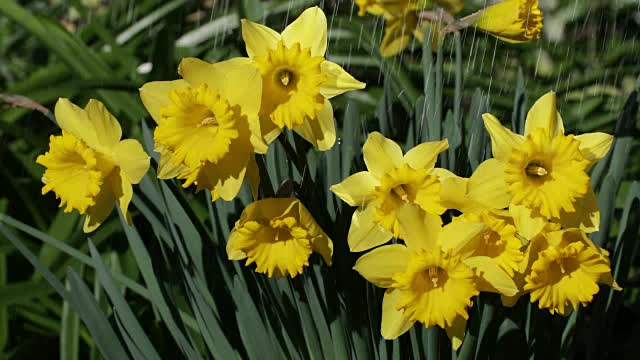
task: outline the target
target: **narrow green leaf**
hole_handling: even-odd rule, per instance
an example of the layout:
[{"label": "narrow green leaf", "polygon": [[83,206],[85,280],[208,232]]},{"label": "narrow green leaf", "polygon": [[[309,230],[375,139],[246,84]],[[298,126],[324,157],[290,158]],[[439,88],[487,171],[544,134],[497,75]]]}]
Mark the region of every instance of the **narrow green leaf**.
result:
[{"label": "narrow green leaf", "polygon": [[131,225],[123,218],[121,210],[117,208],[126,235],[139,267],[148,289],[150,297],[153,303],[157,308],[165,324],[180,348],[187,357],[191,359],[199,359],[201,358],[183,332],[184,328],[178,321],[178,315],[175,308],[170,306],[167,300],[169,300],[168,294],[163,291],[157,278],[152,264],[151,257],[135,227]]},{"label": "narrow green leaf", "polygon": [[[114,312],[121,323],[123,328],[131,339],[136,348],[140,353],[144,354],[144,358],[151,360],[161,358],[158,354],[139,323],[130,307],[112,278],[110,271],[103,262],[101,257],[90,239],[88,242],[89,249],[94,265],[98,279],[108,296],[111,303],[113,304]],[[130,351],[132,346],[129,346]]]},{"label": "narrow green leaf", "polygon": [[[60,343],[60,359],[78,360],[79,356],[79,346],[80,324],[78,315],[72,311],[69,302],[65,301],[63,303],[63,310],[61,322]],[[69,280],[66,280],[66,286],[68,290],[70,286]]]},{"label": "narrow green leaf", "polygon": [[41,272],[43,276],[63,299],[69,302],[73,308],[79,315],[91,333],[102,353],[106,358],[115,359],[129,359],[126,353],[117,337],[113,331],[104,315],[98,308],[90,293],[86,288],[75,272],[71,270],[68,275],[70,283],[70,291],[67,291],[63,285],[37,258],[5,225],[0,224],[0,231],[37,270]]}]

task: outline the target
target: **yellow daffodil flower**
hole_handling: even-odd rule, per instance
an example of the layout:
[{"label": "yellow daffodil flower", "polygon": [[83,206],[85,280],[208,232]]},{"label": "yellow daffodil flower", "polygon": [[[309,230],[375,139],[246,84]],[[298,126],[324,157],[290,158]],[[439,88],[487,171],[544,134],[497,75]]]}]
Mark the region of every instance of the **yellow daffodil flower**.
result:
[{"label": "yellow daffodil flower", "polygon": [[[566,228],[577,227],[589,232],[597,231],[599,224],[599,211],[595,196],[590,186],[587,171],[593,164],[606,155],[613,141],[613,136],[603,133],[591,133],[579,135],[565,135],[562,120],[556,109],[556,93],[550,92],[539,99],[529,111],[526,122],[524,136],[515,134],[500,124],[499,120],[490,114],[483,114],[485,126],[492,140],[492,149],[494,158],[486,161],[473,174],[483,181],[482,187],[496,199],[483,198],[484,205],[488,208],[500,209],[508,206],[512,209],[522,206],[528,210],[529,219],[540,218],[559,223]],[[531,220],[543,224],[545,220]],[[468,190],[477,193],[478,189]]]},{"label": "yellow daffodil flower", "polygon": [[197,191],[208,188],[211,192],[213,200],[220,198],[231,200],[236,196],[246,175],[255,193],[257,189],[259,178],[253,152],[266,153],[267,145],[262,142],[258,117],[262,86],[260,73],[250,63],[248,59],[238,58],[212,64],[193,58],[185,58],[181,63],[178,71],[183,79],[172,81],[147,82],[140,90],[142,101],[157,124],[154,134],[156,151],[162,153],[157,176],[162,179],[176,178],[185,180],[183,187],[197,184]]},{"label": "yellow daffodil flower", "polygon": [[381,43],[380,53],[385,57],[393,56],[401,52],[409,46],[414,36],[421,44],[424,40],[424,31],[426,27],[431,27],[431,40],[432,48],[434,52],[441,40],[439,33],[444,26],[443,19],[431,19],[421,16],[429,10],[433,9],[435,5],[446,10],[452,14],[461,11],[464,5],[462,1],[456,0],[441,0],[437,1],[419,0],[359,0],[355,2],[359,5],[359,15],[362,16],[366,13],[385,17],[385,33]]},{"label": "yellow daffodil flower", "polygon": [[62,136],[50,136],[49,151],[37,157],[36,162],[46,168],[42,178],[43,183],[42,194],[53,191],[60,200],[60,207],[65,206],[64,212],[70,212],[75,209],[81,214],[87,214],[83,228],[84,232],[90,232],[98,228],[110,214],[117,201],[126,219],[128,207],[133,195],[132,185],[140,182],[149,168],[149,158],[138,141],[131,139],[121,140],[122,130],[117,120],[104,106],[101,102],[92,98],[83,110],[66,99],[62,98],[57,101],[55,108],[56,121],[62,130]]},{"label": "yellow daffodil flower", "polygon": [[543,26],[543,15],[538,6],[538,0],[505,0],[488,7],[474,16],[475,21],[474,23],[477,28],[490,34],[503,41],[513,43],[520,43],[538,39]]},{"label": "yellow daffodil flower", "polygon": [[456,350],[461,344],[468,317],[467,310],[472,304],[472,297],[478,295],[480,291],[493,291],[512,296],[519,290],[510,278],[495,261],[486,256],[475,256],[470,246],[478,237],[482,237],[487,228],[483,225],[456,221],[442,227],[440,217],[428,213],[413,211],[406,206],[399,210],[399,220],[403,228],[405,245],[397,244],[381,246],[364,255],[357,260],[354,269],[370,282],[379,287],[388,289],[384,294],[381,333],[385,339],[395,339],[411,328],[416,321],[423,323],[427,327],[436,325],[445,328]]},{"label": "yellow daffodil flower", "polygon": [[267,198],[253,203],[246,207],[230,235],[226,248],[229,260],[239,260],[246,259],[246,265],[257,264],[256,272],[278,277],[289,276],[293,278],[303,272],[304,267],[309,265],[308,259],[312,252],[318,252],[327,264],[331,265],[332,260],[333,246],[332,242],[315,221],[310,213],[298,199],[292,198]]},{"label": "yellow daffodil flower", "polygon": [[605,284],[616,290],[622,290],[612,278],[608,253],[591,242],[583,231],[578,229],[568,229],[559,231],[550,232],[532,242],[530,253],[531,261],[530,271],[526,274],[524,290],[530,293],[532,302],[538,302],[539,309],[547,309],[553,314],[567,315],[578,308],[581,303],[585,307],[599,291],[599,284]]},{"label": "yellow daffodil flower", "polygon": [[267,143],[272,142],[285,127],[292,129],[320,150],[329,150],[337,140],[332,107],[329,99],[348,91],[365,88],[365,84],[355,79],[340,66],[324,58],[327,46],[327,23],[325,15],[320,8],[314,7],[306,10],[280,34],[265,26],[242,19],[242,35],[246,45],[247,52],[252,62],[259,70],[263,79],[262,100],[260,112],[261,134]]},{"label": "yellow daffodil flower", "polygon": [[422,209],[434,215],[440,215],[446,210],[440,203],[440,186],[438,178],[433,171],[438,154],[448,148],[447,140],[423,143],[413,148],[404,155],[399,145],[377,132],[372,132],[363,146],[364,160],[368,170],[356,173],[330,188],[333,193],[351,206],[359,207],[353,215],[348,237],[350,251],[364,251],[387,242],[393,237],[401,237],[401,232],[395,211],[406,204],[416,211]]}]

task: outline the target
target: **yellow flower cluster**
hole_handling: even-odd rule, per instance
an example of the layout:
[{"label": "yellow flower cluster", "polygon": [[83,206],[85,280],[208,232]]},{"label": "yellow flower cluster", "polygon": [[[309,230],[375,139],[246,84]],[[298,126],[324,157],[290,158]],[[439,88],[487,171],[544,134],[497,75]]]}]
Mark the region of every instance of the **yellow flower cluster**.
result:
[{"label": "yellow flower cluster", "polygon": [[[330,187],[334,194],[357,209],[353,215],[347,241],[351,252],[370,251],[359,258],[354,269],[374,285],[385,288],[381,333],[387,339],[397,338],[417,322],[446,329],[455,349],[461,345],[472,299],[483,291],[501,294],[505,305],[511,305],[525,293],[542,308],[564,315],[591,301],[602,283],[619,290],[611,275],[608,253],[591,242],[586,234],[599,230],[599,210],[587,171],[608,152],[614,138],[606,133],[566,135],[553,92],[541,97],[528,112],[524,135],[513,133],[491,114],[483,114],[484,124],[491,138],[493,157],[479,165],[468,179],[436,167],[438,155],[449,148],[447,140],[422,143],[404,154],[399,145],[376,131],[370,134],[362,149],[367,171],[359,172]],[[195,58],[183,59],[178,69],[181,80],[149,82],[140,89],[141,100],[157,125],[154,132],[155,149],[160,155],[157,171],[158,178],[183,180],[183,186],[210,190],[213,199],[234,200],[246,177],[257,200],[260,180],[255,155],[266,153],[270,143],[286,128],[294,130],[321,151],[331,148],[337,138],[330,98],[365,86],[336,64],[324,59],[327,45],[327,22],[323,11],[316,7],[307,9],[281,33],[243,19],[242,32],[248,56],[211,64]],[[118,204],[125,217],[133,194],[132,185],[140,182],[149,169],[149,158],[137,140],[123,140],[119,123],[99,101],[92,100],[82,109],[61,98],[54,111],[63,135],[51,136],[49,151],[35,160],[45,167],[42,193],[54,192],[67,213],[75,209],[86,216],[84,231],[94,231]],[[299,199],[292,198],[264,198],[245,207],[227,242],[227,258],[256,265],[256,271],[271,276],[298,276],[308,264],[311,253],[318,252],[330,266],[334,245]],[[535,38],[542,24],[536,1],[508,0],[481,11],[476,25],[499,37],[519,42]],[[454,13],[463,7],[460,1],[378,0],[357,0],[361,11],[385,16],[389,24],[434,4]],[[445,225],[441,216],[450,208],[462,213]],[[390,53],[403,47],[407,40],[396,39],[387,43]]]},{"label": "yellow flower cluster", "polygon": [[[358,172],[330,189],[349,205],[358,207],[353,216],[347,240],[351,251],[360,252],[375,248],[358,259],[354,269],[374,285],[387,289],[384,296],[381,332],[386,339],[394,339],[405,332],[417,321],[427,327],[436,325],[445,329],[456,349],[461,345],[473,297],[483,291],[501,294],[505,305],[513,305],[521,296],[529,292],[531,301],[554,314],[566,315],[575,309],[590,302],[602,283],[620,289],[612,278],[608,254],[589,240],[587,233],[598,231],[599,208],[589,182],[588,169],[608,152],[613,140],[611,135],[600,133],[566,135],[556,105],[555,93],[551,92],[539,99],[528,113],[524,135],[515,134],[506,128],[491,114],[483,114],[485,125],[492,140],[493,158],[484,161],[469,178],[462,178],[444,169],[436,168],[437,156],[449,146],[446,140],[423,143],[403,154],[398,144],[376,132],[370,134],[362,150],[368,171]],[[454,209],[463,213],[444,226],[440,216],[448,209]],[[394,237],[403,241],[383,246]]]},{"label": "yellow flower cluster", "polygon": [[424,41],[424,31],[429,27],[431,36],[430,42],[434,51],[445,34],[471,26],[488,33],[506,42],[515,43],[520,43],[538,39],[542,28],[542,13],[538,7],[538,0],[504,0],[459,20],[455,20],[454,16],[464,9],[464,4],[462,0],[354,0],[359,7],[359,16],[370,14],[383,17],[385,22],[385,33],[380,46],[381,56],[388,57],[400,53],[410,45],[413,37],[421,43]]},{"label": "yellow flower cluster", "polygon": [[[157,125],[154,132],[155,149],[160,155],[157,171],[158,179],[182,179],[184,188],[196,184],[196,191],[208,189],[214,201],[220,198],[229,201],[236,197],[246,177],[256,199],[260,180],[255,155],[267,153],[268,146],[286,128],[292,129],[320,150],[327,150],[335,144],[336,136],[331,98],[348,91],[365,88],[365,84],[355,79],[337,64],[324,59],[327,46],[327,20],[321,8],[313,7],[305,11],[280,34],[262,25],[242,19],[242,33],[249,58],[236,58],[213,64],[194,58],[183,59],[178,69],[181,80],[148,82],[139,90],[142,102]],[[149,168],[149,158],[136,140],[121,140],[121,126],[99,101],[91,100],[83,111],[65,99],[60,99],[56,106],[56,118],[62,130],[62,136],[52,136],[49,151],[36,160],[45,167],[43,194],[53,190],[68,213],[74,209],[86,215],[85,232],[93,231],[107,218],[117,200],[125,216],[133,195],[132,184],[139,183]],[[231,234],[227,247],[229,259],[246,259],[246,265],[256,263],[256,271],[273,276],[295,276],[302,273],[312,252],[317,252],[331,265],[332,243],[300,201],[294,198],[272,198],[257,201],[247,206]]]}]

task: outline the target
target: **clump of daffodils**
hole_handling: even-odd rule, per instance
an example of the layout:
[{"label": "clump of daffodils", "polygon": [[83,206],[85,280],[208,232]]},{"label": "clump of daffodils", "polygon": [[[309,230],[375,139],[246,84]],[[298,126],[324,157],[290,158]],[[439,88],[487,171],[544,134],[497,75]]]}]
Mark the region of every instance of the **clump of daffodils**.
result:
[{"label": "clump of daffodils", "polygon": [[[566,134],[553,91],[537,100],[527,115],[524,134],[513,133],[491,114],[483,114],[483,122],[491,138],[493,157],[480,164],[468,179],[436,166],[439,154],[448,149],[447,139],[422,143],[404,153],[398,144],[377,131],[370,134],[362,149],[366,169],[330,186],[332,193],[355,208],[346,242],[351,252],[364,252],[353,268],[368,281],[384,290],[381,335],[394,340],[417,323],[444,328],[456,350],[461,345],[474,298],[484,291],[499,294],[507,307],[528,293],[532,302],[554,314],[566,315],[591,302],[602,284],[621,290],[612,277],[608,252],[591,242],[586,235],[599,230],[600,215],[597,201],[590,184],[589,169],[609,152],[614,137],[606,133]],[[332,263],[333,243],[300,200],[293,197],[267,198],[260,190],[260,172],[255,157],[266,153],[271,142],[285,129],[294,130],[321,152],[332,147],[337,139],[330,98],[365,86],[336,64],[325,59],[327,22],[323,11],[316,7],[306,10],[281,33],[243,19],[242,32],[248,56],[211,64],[195,58],[183,59],[178,69],[181,80],[149,82],[140,89],[141,100],[157,126],[154,131],[155,151],[161,154],[156,173],[160,179],[180,179],[185,187],[209,190],[213,200],[234,200],[246,178],[256,200],[243,210],[225,246],[229,260],[241,260],[269,277],[298,277],[310,263],[312,254],[317,252],[328,266]],[[54,112],[63,134],[51,137],[49,150],[35,161],[45,167],[42,193],[54,192],[66,212],[77,210],[86,216],[84,231],[93,231],[104,221],[117,203],[125,217],[133,195],[132,185],[140,182],[149,169],[149,157],[136,140],[123,140],[119,123],[99,101],[91,100],[83,110],[66,99],[59,99]],[[420,40],[423,26],[441,27],[432,16],[437,7],[440,21],[462,9],[462,2],[454,0],[357,0],[361,15],[368,13],[385,17],[387,25],[382,53],[389,56],[406,48],[411,32]],[[538,38],[543,16],[534,0],[505,0],[461,20],[508,42],[523,42]]]},{"label": "clump of daffodils", "polygon": [[[598,292],[602,284],[621,290],[612,277],[608,253],[589,240],[586,234],[599,230],[599,208],[589,180],[588,170],[609,151],[614,137],[603,132],[578,135],[565,134],[562,120],[556,109],[556,95],[552,92],[540,98],[529,111],[523,135],[513,133],[491,114],[484,114],[483,119],[492,141],[493,157],[481,163],[469,178],[462,178],[444,169],[435,168],[438,153],[446,149],[446,142],[424,143],[410,150],[404,156],[396,144],[376,133],[372,133],[362,149],[368,171],[357,173],[332,187],[333,192],[347,203],[358,208],[354,214],[348,239],[351,251],[361,251],[380,246],[359,258],[354,269],[374,285],[387,289],[384,296],[381,334],[388,339],[394,339],[408,330],[416,322],[445,329],[455,349],[460,346],[472,300],[481,291],[499,293],[505,306],[512,306],[522,295],[529,294],[532,302],[554,314],[568,315],[581,305],[586,306]],[[454,209],[463,213],[444,226],[440,215],[447,209]],[[404,242],[385,245],[393,236]]]}]

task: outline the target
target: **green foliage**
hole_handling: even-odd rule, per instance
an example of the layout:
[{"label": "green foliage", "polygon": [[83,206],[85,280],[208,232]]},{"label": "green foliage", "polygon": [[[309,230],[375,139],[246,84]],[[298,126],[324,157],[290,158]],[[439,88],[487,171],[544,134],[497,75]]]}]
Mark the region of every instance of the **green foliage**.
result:
[{"label": "green foliage", "polygon": [[[132,204],[133,225],[114,215],[88,239],[81,231],[81,217],[56,209],[53,196],[40,196],[42,169],[34,163],[35,157],[46,150],[48,135],[59,130],[45,115],[23,109],[2,109],[0,115],[2,193],[0,202],[0,358],[48,356],[57,351],[63,359],[87,358],[146,359],[173,358],[322,358],[339,359],[536,357],[593,358],[633,355],[640,316],[638,238],[640,223],[640,170],[637,135],[640,80],[638,25],[629,13],[634,3],[574,1],[546,12],[565,26],[557,41],[510,46],[470,30],[448,37],[435,55],[427,43],[387,60],[377,54],[382,29],[374,19],[351,16],[351,1],[323,1],[330,22],[329,59],[345,65],[355,77],[368,83],[366,91],[350,93],[335,99],[339,140],[329,152],[317,153],[295,134],[282,135],[263,158],[262,194],[292,192],[301,199],[334,242],[334,265],[327,268],[318,256],[297,279],[270,279],[226,258],[225,243],[234,222],[252,197],[247,187],[234,202],[210,201],[210,194],[183,189],[178,182],[157,180],[153,168],[137,188]],[[346,238],[353,210],[328,191],[329,186],[364,168],[360,150],[368,132],[378,129],[408,148],[425,141],[448,138],[450,145],[439,165],[466,176],[490,155],[489,141],[479,116],[489,110],[520,131],[532,101],[553,88],[559,93],[559,106],[569,132],[604,131],[617,135],[612,152],[591,171],[604,222],[593,240],[610,251],[613,275],[625,290],[622,294],[603,287],[592,305],[565,318],[551,317],[524,298],[513,308],[501,308],[498,297],[482,294],[471,309],[466,339],[458,353],[452,352],[446,336],[438,329],[415,328],[396,341],[384,341],[379,334],[382,293],[351,270],[356,257],[347,250]],[[180,57],[195,55],[211,62],[245,54],[238,27],[242,16],[279,28],[306,7],[319,3],[311,0],[233,1],[195,2],[183,0],[110,1],[93,7],[88,1],[57,2],[5,0],[0,3],[0,93],[25,95],[50,108],[58,97],[69,97],[82,105],[90,98],[100,98],[122,123],[125,133],[141,139],[154,159],[152,129],[136,91],[145,81],[174,79]],[[628,337],[616,336],[634,329]]]}]

